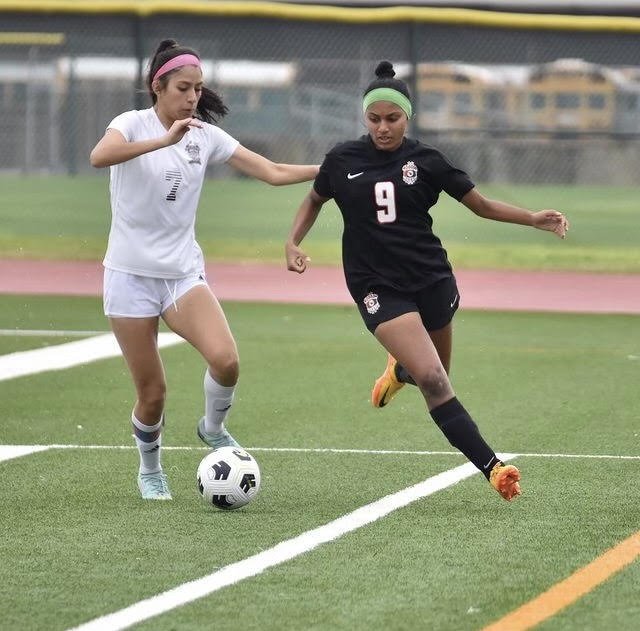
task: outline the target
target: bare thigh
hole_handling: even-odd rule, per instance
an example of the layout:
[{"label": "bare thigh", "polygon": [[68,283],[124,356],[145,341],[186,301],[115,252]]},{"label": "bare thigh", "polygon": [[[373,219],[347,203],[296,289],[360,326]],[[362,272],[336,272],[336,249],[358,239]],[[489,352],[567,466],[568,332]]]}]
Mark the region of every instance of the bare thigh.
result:
[{"label": "bare thigh", "polygon": [[158,349],[157,340],[159,317],[150,318],[110,318],[110,323],[132,377],[137,395],[137,401],[134,411],[137,418],[144,424],[152,425],[158,422],[164,408],[166,389],[164,370]]},{"label": "bare thigh", "polygon": [[189,342],[203,357],[207,363],[212,377],[223,386],[232,386],[237,382],[239,370],[238,354],[236,344],[223,311],[217,299],[207,285],[196,285],[177,300],[177,310],[172,306],[166,309],[162,316],[169,328]]},{"label": "bare thigh", "polygon": [[420,389],[430,410],[452,398],[454,394],[445,369],[432,339],[426,330],[417,312],[410,312],[381,324],[375,329],[375,336],[378,340],[410,374]]}]

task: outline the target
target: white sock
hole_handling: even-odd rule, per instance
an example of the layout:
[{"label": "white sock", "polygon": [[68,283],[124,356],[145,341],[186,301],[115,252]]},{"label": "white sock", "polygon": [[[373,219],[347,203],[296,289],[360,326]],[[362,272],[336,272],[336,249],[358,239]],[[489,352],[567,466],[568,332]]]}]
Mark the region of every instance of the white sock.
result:
[{"label": "white sock", "polygon": [[[152,426],[146,425],[136,418],[134,413],[132,412],[131,420],[134,427],[134,436],[138,449],[140,457],[140,462],[139,473],[146,474],[159,472],[162,470],[160,462],[161,450],[161,436],[163,421],[163,416],[159,422]],[[155,439],[149,440],[147,439],[154,434],[158,434]]]},{"label": "white sock", "polygon": [[222,432],[224,428],[224,421],[232,404],[235,388],[237,386],[223,386],[219,384],[212,378],[207,368],[204,378],[205,406],[205,412],[204,431],[210,434],[218,434]]}]

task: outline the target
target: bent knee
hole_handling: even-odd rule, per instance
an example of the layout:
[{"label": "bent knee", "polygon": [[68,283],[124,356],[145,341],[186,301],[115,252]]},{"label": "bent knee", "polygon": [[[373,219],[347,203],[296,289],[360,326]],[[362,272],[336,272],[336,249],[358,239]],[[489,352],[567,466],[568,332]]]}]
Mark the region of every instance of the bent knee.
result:
[{"label": "bent knee", "polygon": [[229,352],[221,355],[217,355],[209,364],[210,371],[216,381],[222,385],[228,386],[233,385],[237,382],[239,375],[239,359],[237,353],[233,352]]},{"label": "bent knee", "polygon": [[420,389],[428,400],[439,400],[450,395],[452,391],[451,385],[447,373],[443,367],[439,366],[428,370],[413,378]]}]

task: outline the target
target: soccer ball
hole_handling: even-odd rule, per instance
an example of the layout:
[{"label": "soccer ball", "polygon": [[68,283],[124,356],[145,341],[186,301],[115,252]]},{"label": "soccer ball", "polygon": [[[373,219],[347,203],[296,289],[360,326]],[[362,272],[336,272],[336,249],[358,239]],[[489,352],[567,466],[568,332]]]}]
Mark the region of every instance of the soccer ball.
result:
[{"label": "soccer ball", "polygon": [[249,503],[258,493],[260,486],[261,478],[258,464],[254,458],[242,448],[228,446],[215,449],[201,460],[197,472],[197,485],[199,493],[207,503],[224,510],[236,509]]}]

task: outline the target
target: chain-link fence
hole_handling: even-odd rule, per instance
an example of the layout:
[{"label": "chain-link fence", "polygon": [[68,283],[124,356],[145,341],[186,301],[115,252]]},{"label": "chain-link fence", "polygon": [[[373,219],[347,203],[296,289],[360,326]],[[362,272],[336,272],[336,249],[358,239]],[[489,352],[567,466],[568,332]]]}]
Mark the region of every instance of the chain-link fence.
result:
[{"label": "chain-link fence", "polygon": [[338,10],[326,7],[323,19],[289,19],[275,16],[247,17],[199,14],[148,14],[3,13],[0,37],[0,171],[81,173],[90,170],[88,154],[113,116],[127,110],[151,105],[141,83],[147,58],[161,39],[171,37],[199,51],[204,61],[205,80],[221,93],[231,112],[220,125],[247,146],[281,162],[318,162],[335,142],[365,134],[361,111],[361,96],[379,59],[390,59],[412,88],[415,114],[411,134],[442,149],[480,180],[488,182],[547,182],[635,184],[640,166],[640,20],[622,17],[619,30],[606,23],[585,30],[581,17],[556,27],[516,22],[511,27],[490,13],[483,14],[485,24],[424,19],[419,9],[405,9],[405,19],[367,20],[376,10],[362,10],[363,20],[345,21]]}]

